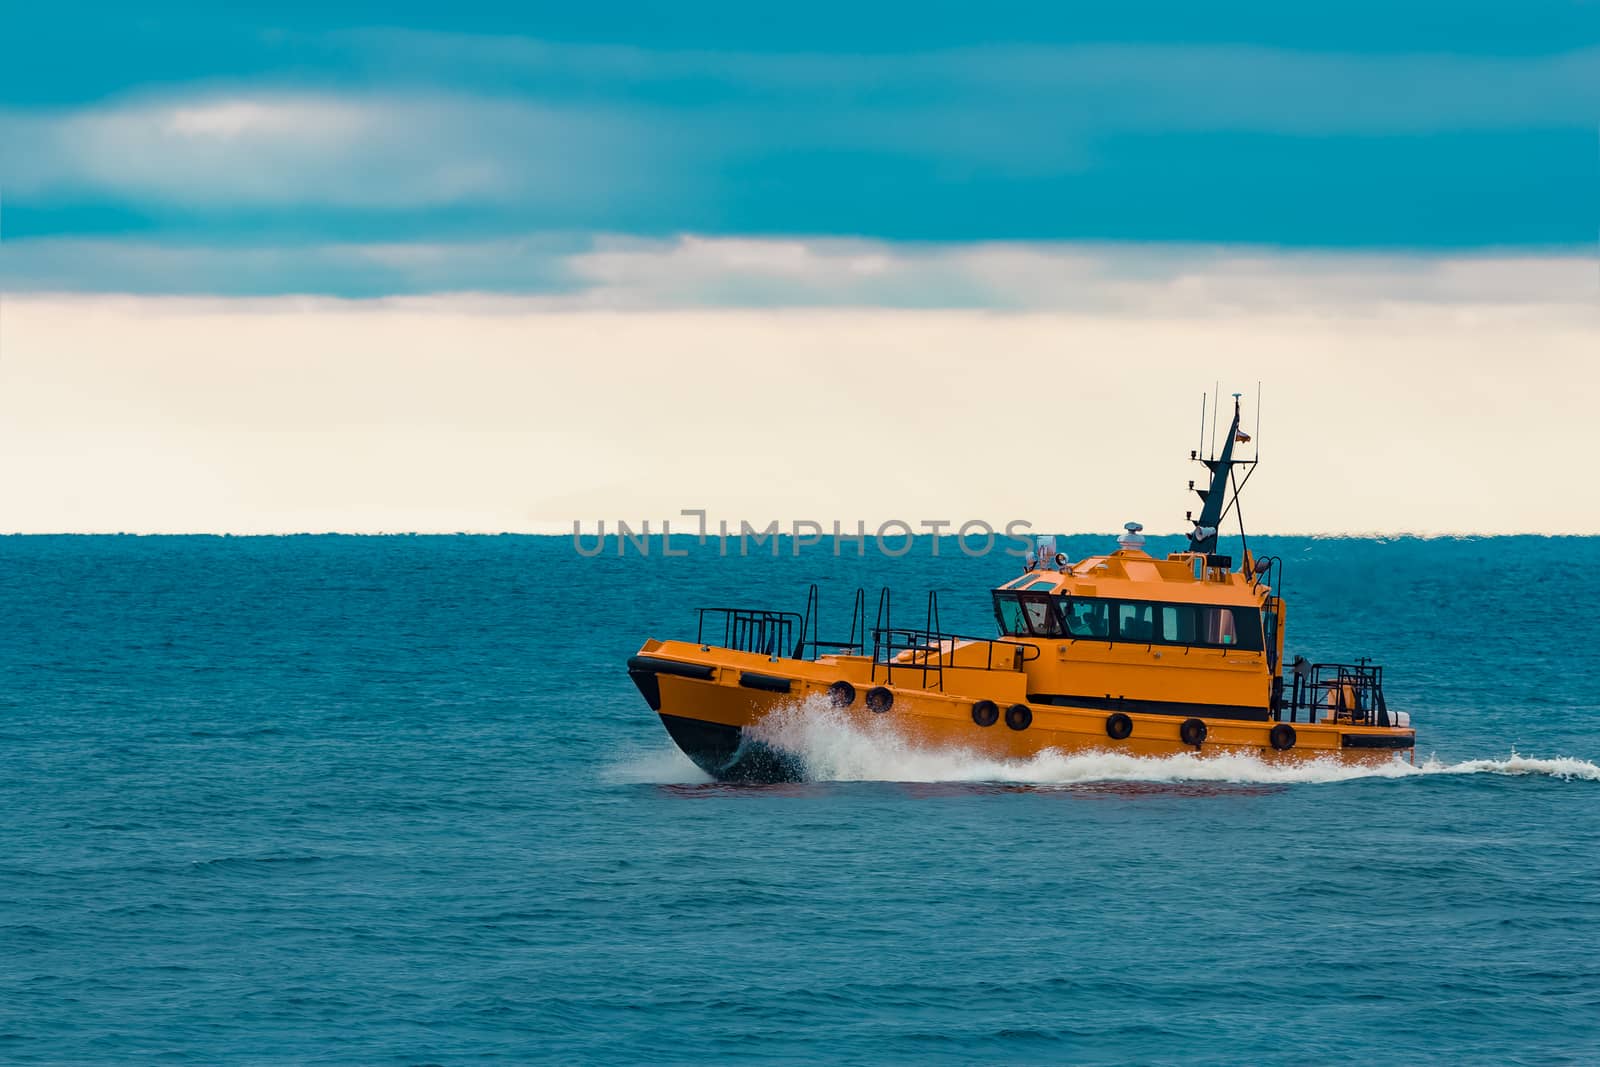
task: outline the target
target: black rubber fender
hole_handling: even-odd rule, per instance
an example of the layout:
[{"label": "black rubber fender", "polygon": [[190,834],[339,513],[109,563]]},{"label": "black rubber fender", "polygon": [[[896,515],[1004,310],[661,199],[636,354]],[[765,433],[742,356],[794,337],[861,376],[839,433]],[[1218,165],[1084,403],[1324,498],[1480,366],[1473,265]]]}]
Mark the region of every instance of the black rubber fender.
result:
[{"label": "black rubber fender", "polygon": [[892,708],[894,701],[894,696],[891,690],[884,686],[876,686],[868,691],[865,697],[865,703],[868,709],[875,713],[881,714],[887,712]]},{"label": "black rubber fender", "polygon": [[1123,740],[1131,735],[1133,727],[1131,719],[1125,713],[1117,712],[1109,715],[1105,722],[1105,729],[1108,736],[1115,740]]},{"label": "black rubber fender", "polygon": [[1024,704],[1013,704],[1006,709],[1005,716],[1006,723],[1009,728],[1016,731],[1026,730],[1032,724],[1033,714],[1030,708]]},{"label": "black rubber fender", "polygon": [[828,694],[830,702],[833,707],[840,708],[848,707],[854,703],[857,694],[854,685],[847,681],[841,680],[835,682],[829,687]]},{"label": "black rubber fender", "polygon": [[742,671],[740,677],[740,685],[747,688],[783,693],[789,693],[792,689],[792,679],[748,671]]},{"label": "black rubber fender", "polygon": [[708,664],[688,663],[650,656],[636,655],[627,660],[629,671],[649,672],[702,680],[711,680],[715,673],[714,667]]},{"label": "black rubber fender", "polygon": [[1294,748],[1297,742],[1297,733],[1289,723],[1277,723],[1270,732],[1269,738],[1272,748],[1278,751],[1286,751]]},{"label": "black rubber fender", "polygon": [[989,727],[995,724],[999,718],[999,709],[995,702],[988,700],[983,700],[974,704],[971,711],[971,715],[975,724],[981,727]]},{"label": "black rubber fender", "polygon": [[1180,725],[1180,738],[1185,744],[1199,747],[1205,740],[1208,732],[1206,724],[1199,718],[1189,718]]}]

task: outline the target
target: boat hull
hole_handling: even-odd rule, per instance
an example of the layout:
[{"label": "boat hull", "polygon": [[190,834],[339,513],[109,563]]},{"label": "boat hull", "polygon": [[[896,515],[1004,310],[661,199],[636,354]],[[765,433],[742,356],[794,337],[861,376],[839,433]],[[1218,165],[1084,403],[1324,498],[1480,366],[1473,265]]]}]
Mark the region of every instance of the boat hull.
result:
[{"label": "boat hull", "polygon": [[674,743],[703,771],[722,782],[767,783],[802,781],[807,776],[803,758],[747,736],[744,728],[685,716],[662,713],[659,718]]},{"label": "boat hull", "polygon": [[[1246,755],[1273,762],[1330,759],[1345,763],[1376,764],[1413,752],[1415,734],[1409,729],[1326,722],[1290,724],[1289,736],[1280,730],[1274,744],[1274,720],[1238,718],[1238,709],[1197,704],[1155,713],[1130,700],[1125,711],[1097,699],[1075,707],[1068,697],[1005,690],[1011,679],[996,677],[993,694],[942,692],[919,685],[923,671],[897,667],[891,680],[862,657],[827,657],[817,660],[785,659],[675,642],[651,642],[628,664],[631,677],[677,746],[703,771],[721,781],[750,782],[795,781],[807,777],[803,753],[787,751],[773,743],[770,717],[803,704],[834,714],[862,730],[890,728],[915,745],[964,749],[997,759],[1026,759],[1042,753],[1117,752],[1139,757]],[[991,701],[995,718],[990,718],[978,704]]]}]

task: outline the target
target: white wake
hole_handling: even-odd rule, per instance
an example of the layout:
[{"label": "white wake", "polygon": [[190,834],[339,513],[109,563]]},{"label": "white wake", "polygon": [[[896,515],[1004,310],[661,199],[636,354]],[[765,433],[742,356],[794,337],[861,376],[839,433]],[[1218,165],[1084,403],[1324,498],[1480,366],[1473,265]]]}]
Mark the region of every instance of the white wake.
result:
[{"label": "white wake", "polygon": [[[1026,759],[998,759],[970,749],[924,747],[896,732],[890,719],[862,724],[817,698],[774,711],[748,733],[804,762],[807,780],[836,782],[987,783],[1051,785],[1120,781],[1158,783],[1207,782],[1268,785],[1333,783],[1362,779],[1398,779],[1437,775],[1487,774],[1548,777],[1600,782],[1600,765],[1575,757],[1535,758],[1513,753],[1504,758],[1470,760],[1447,764],[1430,757],[1416,765],[1398,756],[1387,764],[1351,765],[1331,759],[1296,762],[1267,762],[1253,756],[1179,754],[1162,757],[1142,757],[1110,752],[1063,753],[1050,749]],[[709,780],[675,749],[632,758],[607,770],[606,777],[613,782],[687,783]]]}]

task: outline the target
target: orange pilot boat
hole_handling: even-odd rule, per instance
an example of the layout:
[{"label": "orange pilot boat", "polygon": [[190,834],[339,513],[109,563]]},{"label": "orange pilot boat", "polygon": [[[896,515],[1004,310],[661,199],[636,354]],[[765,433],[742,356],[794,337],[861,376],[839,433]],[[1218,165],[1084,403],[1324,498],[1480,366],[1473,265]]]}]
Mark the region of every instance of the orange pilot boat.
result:
[{"label": "orange pilot boat", "polygon": [[1370,764],[1413,753],[1415,738],[1408,714],[1387,708],[1381,668],[1366,661],[1316,664],[1298,656],[1284,669],[1285,612],[1279,558],[1251,555],[1240,519],[1241,559],[1218,554],[1218,529],[1258,461],[1234,458],[1235,442],[1244,442],[1236,393],[1232,424],[1220,453],[1190,455],[1210,471],[1186,550],[1158,559],[1146,553],[1139,523],[1128,523],[1113,552],[1071,563],[1045,538],[1023,574],[992,590],[998,634],[990,638],[943,632],[933,593],[921,629],[892,626],[888,590],[879,597],[876,626],[866,627],[865,593],[857,589],[850,636],[835,643],[817,638],[817,590],[813,585],[803,613],[747,608],[702,608],[694,641],[649,639],[627,665],[631,677],[674,741],[699,767],[721,781],[772,781],[804,778],[803,760],[763,739],[762,720],[801,702],[815,701],[865,723],[890,723],[913,744],[958,748],[1004,759],[1099,750],[1142,756],[1245,754],[1273,760],[1327,759]]}]

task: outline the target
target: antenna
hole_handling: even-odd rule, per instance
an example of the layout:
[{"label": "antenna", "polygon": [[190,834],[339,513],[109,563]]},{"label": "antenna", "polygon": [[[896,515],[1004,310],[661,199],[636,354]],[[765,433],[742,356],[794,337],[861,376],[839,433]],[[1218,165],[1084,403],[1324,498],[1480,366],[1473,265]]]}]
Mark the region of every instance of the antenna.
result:
[{"label": "antenna", "polygon": [[1197,456],[1204,451],[1205,445],[1205,425],[1206,407],[1208,398],[1204,393],[1202,396],[1202,415],[1200,425],[1200,436],[1197,450],[1195,454]]},{"label": "antenna", "polygon": [[1217,410],[1220,405],[1220,380],[1214,385],[1214,395],[1212,409],[1212,422],[1211,457],[1215,459],[1216,453],[1216,426]]},{"label": "antenna", "polygon": [[1262,383],[1258,379],[1258,394],[1256,416],[1256,435],[1254,439],[1255,447],[1255,458],[1259,460],[1260,423],[1261,411],[1261,405]]}]

